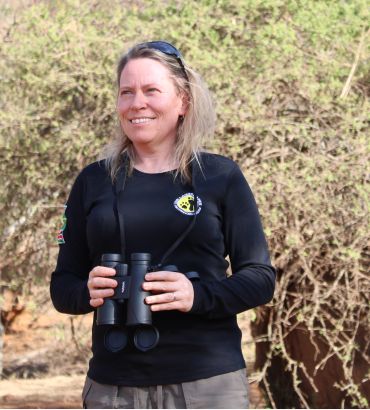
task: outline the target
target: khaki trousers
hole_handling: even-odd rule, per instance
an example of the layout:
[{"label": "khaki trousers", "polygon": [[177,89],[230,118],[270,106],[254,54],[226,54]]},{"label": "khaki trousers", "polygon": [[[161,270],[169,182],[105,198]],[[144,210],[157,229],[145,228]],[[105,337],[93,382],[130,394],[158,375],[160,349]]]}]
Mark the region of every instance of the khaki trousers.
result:
[{"label": "khaki trousers", "polygon": [[186,409],[215,409],[248,408],[249,403],[248,396],[248,385],[245,368],[237,371],[199,380],[177,384],[143,387],[138,387],[118,386],[101,384],[94,381],[87,377],[85,383],[82,394],[83,404],[83,408],[89,408],[136,409],[140,408],[145,409],[175,409],[179,408]]}]

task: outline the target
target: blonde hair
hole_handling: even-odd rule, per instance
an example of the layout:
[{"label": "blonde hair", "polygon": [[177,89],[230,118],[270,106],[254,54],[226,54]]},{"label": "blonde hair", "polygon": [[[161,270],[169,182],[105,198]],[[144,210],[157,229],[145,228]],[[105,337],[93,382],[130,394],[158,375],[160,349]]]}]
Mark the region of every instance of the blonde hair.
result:
[{"label": "blonde hair", "polygon": [[[179,119],[175,145],[174,159],[178,167],[174,177],[180,175],[184,181],[191,181],[189,165],[192,160],[196,160],[200,165],[199,153],[203,147],[206,139],[213,136],[215,124],[215,112],[211,96],[208,88],[198,73],[186,65],[182,67],[174,56],[167,55],[157,50],[149,48],[143,48],[141,44],[134,47],[119,59],[117,66],[117,85],[119,90],[121,73],[128,62],[133,59],[148,58],[158,61],[168,69],[179,94],[184,94],[187,98],[188,105],[186,114],[183,119]],[[128,160],[129,175],[132,172],[135,158],[135,152],[132,143],[119,124],[118,131],[111,141],[103,149],[101,157],[105,159],[106,166],[113,181],[122,165],[125,156]]]}]

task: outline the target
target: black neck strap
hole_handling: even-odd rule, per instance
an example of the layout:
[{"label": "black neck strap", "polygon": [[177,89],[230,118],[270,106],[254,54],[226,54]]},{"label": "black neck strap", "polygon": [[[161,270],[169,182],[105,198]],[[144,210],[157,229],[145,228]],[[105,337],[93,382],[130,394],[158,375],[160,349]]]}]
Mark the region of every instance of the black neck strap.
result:
[{"label": "black neck strap", "polygon": [[[123,194],[126,182],[128,171],[129,162],[127,157],[125,157],[114,184],[116,200],[117,214],[119,226],[121,250],[121,253],[125,258],[126,254],[126,245],[123,212],[124,205]],[[171,245],[164,254],[159,264],[152,268],[156,270],[160,269],[164,264],[167,259],[186,237],[193,228],[196,222],[198,207],[198,199],[195,190],[195,186],[196,162],[194,159],[191,163],[192,187],[194,198],[194,213],[187,227]]]},{"label": "black neck strap", "polygon": [[129,163],[127,157],[125,156],[122,163],[121,167],[118,172],[116,180],[114,184],[117,214],[118,222],[120,237],[120,248],[122,257],[126,257],[126,245],[124,228],[123,209],[123,193],[126,182],[128,171],[128,167]]}]

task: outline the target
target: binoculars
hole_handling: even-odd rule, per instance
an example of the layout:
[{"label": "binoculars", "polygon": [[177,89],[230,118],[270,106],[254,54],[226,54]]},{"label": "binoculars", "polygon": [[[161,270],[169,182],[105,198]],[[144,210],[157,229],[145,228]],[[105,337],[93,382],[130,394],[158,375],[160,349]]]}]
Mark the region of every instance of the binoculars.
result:
[{"label": "binoculars", "polygon": [[[147,253],[132,253],[131,258],[130,265],[125,264],[122,254],[102,254],[101,266],[114,268],[116,272],[114,278],[118,284],[112,297],[104,299],[104,304],[97,309],[96,325],[110,325],[106,331],[104,339],[104,344],[107,350],[113,352],[117,352],[123,349],[127,345],[129,338],[129,334],[133,334],[133,343],[138,350],[145,352],[155,347],[159,340],[159,332],[152,323],[152,313],[149,306],[145,302],[145,298],[151,294],[142,289],[142,285],[145,280],[146,273],[152,271],[151,264],[151,254]],[[191,280],[200,278],[197,272],[187,272],[186,276]],[[176,266],[172,265],[164,266],[159,270],[174,271],[178,271]],[[127,299],[127,310],[125,305]]]}]

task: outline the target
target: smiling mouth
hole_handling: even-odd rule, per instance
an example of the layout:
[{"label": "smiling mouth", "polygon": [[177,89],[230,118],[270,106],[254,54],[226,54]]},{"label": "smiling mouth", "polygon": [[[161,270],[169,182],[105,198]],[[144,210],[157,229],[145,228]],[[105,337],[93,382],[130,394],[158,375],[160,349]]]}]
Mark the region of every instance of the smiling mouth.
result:
[{"label": "smiling mouth", "polygon": [[138,124],[147,123],[156,118],[144,117],[142,118],[138,118],[130,119],[129,122],[133,124]]}]

